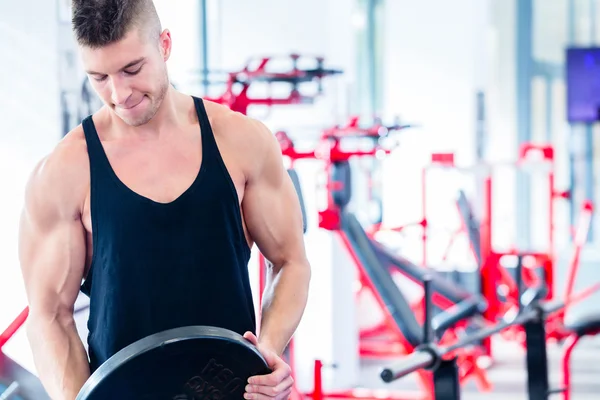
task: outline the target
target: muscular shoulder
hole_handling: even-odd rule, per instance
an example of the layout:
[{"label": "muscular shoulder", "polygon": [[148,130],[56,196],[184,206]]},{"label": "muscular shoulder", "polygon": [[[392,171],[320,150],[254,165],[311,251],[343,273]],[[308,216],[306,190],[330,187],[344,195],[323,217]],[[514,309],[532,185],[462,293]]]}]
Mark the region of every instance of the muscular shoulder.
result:
[{"label": "muscular shoulder", "polygon": [[87,148],[82,127],[78,126],[61,140],[50,153],[38,162],[31,174],[28,183],[26,193],[26,202],[28,210],[46,214],[50,214],[54,217],[63,218],[77,217],[80,212],[89,188],[89,160],[87,154]]},{"label": "muscular shoulder", "polygon": [[272,132],[261,122],[217,104],[205,101],[212,129],[220,148],[225,150],[230,156],[234,158],[243,170],[246,177],[250,178],[260,172],[265,162],[282,157],[280,147]]}]

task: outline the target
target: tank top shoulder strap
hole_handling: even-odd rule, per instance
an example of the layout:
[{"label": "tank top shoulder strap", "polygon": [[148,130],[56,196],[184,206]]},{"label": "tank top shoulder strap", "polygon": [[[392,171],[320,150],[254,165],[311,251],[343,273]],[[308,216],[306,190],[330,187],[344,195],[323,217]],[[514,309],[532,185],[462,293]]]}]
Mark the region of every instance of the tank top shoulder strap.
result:
[{"label": "tank top shoulder strap", "polygon": [[[220,151],[213,131],[210,123],[203,99],[197,97],[193,97],[195,104],[199,120],[202,138],[203,167],[208,169],[214,172],[219,171],[216,175],[211,174],[213,181],[218,180],[226,184],[230,195],[229,199],[231,200],[235,211],[234,211],[238,219],[237,224],[238,233],[241,243],[247,244],[242,224],[242,218],[239,203],[238,194],[234,182]],[[249,250],[246,245],[245,249]]]},{"label": "tank top shoulder strap", "polygon": [[82,120],[82,125],[86,141],[90,165],[90,171],[92,175],[92,178],[97,178],[100,171],[102,170],[106,171],[107,168],[110,168],[110,165],[99,137],[91,115]]},{"label": "tank top shoulder strap", "polygon": [[214,160],[221,159],[218,147],[208,116],[203,99],[193,96],[195,106],[200,126],[202,138],[203,156],[204,157],[208,156]]}]

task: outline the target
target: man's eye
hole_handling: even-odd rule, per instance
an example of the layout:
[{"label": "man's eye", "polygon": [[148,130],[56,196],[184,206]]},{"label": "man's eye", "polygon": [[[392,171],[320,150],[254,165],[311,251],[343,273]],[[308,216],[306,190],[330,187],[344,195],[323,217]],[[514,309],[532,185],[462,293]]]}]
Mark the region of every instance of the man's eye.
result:
[{"label": "man's eye", "polygon": [[128,75],[136,75],[140,72],[142,68],[140,68],[135,71],[126,71],[124,72]]},{"label": "man's eye", "polygon": [[94,80],[98,81],[96,82],[101,82],[106,80],[107,77],[105,76],[101,77],[94,77]]}]

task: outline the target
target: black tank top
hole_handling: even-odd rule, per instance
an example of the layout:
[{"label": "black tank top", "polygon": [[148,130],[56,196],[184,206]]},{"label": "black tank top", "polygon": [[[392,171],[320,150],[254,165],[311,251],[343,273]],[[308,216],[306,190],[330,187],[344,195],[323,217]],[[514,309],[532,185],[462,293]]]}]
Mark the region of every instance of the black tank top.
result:
[{"label": "black tank top", "polygon": [[158,203],[131,190],[118,178],[110,165],[90,115],[82,123],[87,143],[91,175],[91,212],[93,236],[93,257],[90,270],[80,290],[90,297],[88,348],[92,372],[116,352],[139,339],[167,329],[195,325],[206,325],[226,328],[241,334],[247,331],[256,332],[255,312],[248,273],[250,251],[244,235],[237,192],[218,149],[202,100],[193,97],[200,124],[202,159],[200,170],[193,184],[179,197],[171,203]]}]

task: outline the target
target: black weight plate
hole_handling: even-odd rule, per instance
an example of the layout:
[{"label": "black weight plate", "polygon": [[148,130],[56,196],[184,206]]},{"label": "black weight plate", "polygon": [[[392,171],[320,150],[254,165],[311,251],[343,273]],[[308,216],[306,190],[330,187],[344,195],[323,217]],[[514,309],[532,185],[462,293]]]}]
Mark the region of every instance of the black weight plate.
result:
[{"label": "black weight plate", "polygon": [[153,400],[242,399],[249,377],[270,373],[267,363],[256,348],[239,334],[225,329],[205,326],[192,326],[160,332],[142,339],[124,348],[109,359],[96,370],[82,388],[75,400],[117,400],[122,399]]}]

